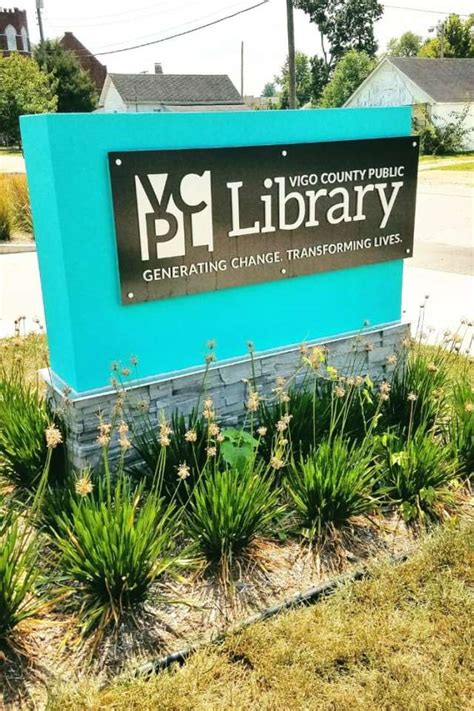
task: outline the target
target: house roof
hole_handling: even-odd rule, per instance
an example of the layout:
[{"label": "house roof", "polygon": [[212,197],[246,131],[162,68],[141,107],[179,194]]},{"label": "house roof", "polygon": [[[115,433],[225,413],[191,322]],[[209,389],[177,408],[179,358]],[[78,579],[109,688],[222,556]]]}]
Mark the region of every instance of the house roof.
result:
[{"label": "house roof", "polygon": [[62,46],[75,54],[81,66],[84,70],[89,72],[98,90],[99,94],[104,84],[107,73],[107,69],[77,38],[73,33],[68,31],[64,35],[60,41]]},{"label": "house roof", "polygon": [[386,58],[399,70],[405,74],[408,78],[437,102],[453,102],[474,101],[474,59],[457,59],[453,58],[441,59],[436,59],[412,57],[407,58],[397,57]]},{"label": "house roof", "polygon": [[227,75],[149,74],[109,74],[115,87],[125,102],[145,102],[171,105],[208,104],[242,104],[242,98]]}]

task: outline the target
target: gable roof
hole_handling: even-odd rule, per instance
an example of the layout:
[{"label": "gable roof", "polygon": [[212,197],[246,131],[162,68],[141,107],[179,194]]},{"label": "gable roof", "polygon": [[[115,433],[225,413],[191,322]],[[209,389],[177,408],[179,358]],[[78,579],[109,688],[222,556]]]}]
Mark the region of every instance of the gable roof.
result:
[{"label": "gable roof", "polygon": [[110,74],[111,81],[125,102],[136,102],[184,105],[225,104],[242,104],[242,98],[228,76],[223,75],[151,74]]},{"label": "gable roof", "polygon": [[100,93],[105,81],[107,73],[107,67],[100,62],[77,38],[73,33],[68,31],[64,35],[60,41],[61,45],[75,54],[81,66],[84,70],[89,72],[96,86],[98,92]]},{"label": "gable roof", "polygon": [[453,102],[474,101],[474,59],[456,59],[452,58],[442,59],[436,59],[412,57],[407,58],[399,57],[387,57],[388,61],[437,102]]}]

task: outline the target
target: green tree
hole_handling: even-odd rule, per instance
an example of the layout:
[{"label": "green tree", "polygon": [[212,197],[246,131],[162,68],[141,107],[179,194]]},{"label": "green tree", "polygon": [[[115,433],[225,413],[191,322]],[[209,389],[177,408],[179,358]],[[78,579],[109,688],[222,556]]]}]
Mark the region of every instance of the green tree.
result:
[{"label": "green tree", "polygon": [[15,52],[8,57],[0,58],[0,134],[4,134],[9,142],[20,144],[19,116],[25,114],[31,114],[55,112],[57,107],[57,98],[51,90],[48,79],[40,69],[35,60],[21,55]]},{"label": "green tree", "polygon": [[294,0],[294,7],[301,9],[309,15],[310,21],[317,25],[320,35],[323,60],[329,72],[333,70],[338,60],[350,49],[354,49],[360,52],[364,52],[370,57],[374,57],[378,48],[374,33],[374,23],[383,15],[383,6],[376,0]]},{"label": "green tree", "polygon": [[419,52],[419,57],[438,58],[442,56],[446,58],[474,58],[474,13],[463,21],[458,15],[452,13],[444,22],[439,24],[437,28],[437,37],[426,40]]},{"label": "green tree", "polygon": [[329,80],[330,73],[323,58],[316,55],[310,58],[311,84],[311,99],[313,104],[317,105],[321,97],[323,91]]},{"label": "green tree", "polygon": [[264,97],[271,97],[275,96],[275,83],[273,82],[267,82],[263,88],[261,96]]},{"label": "green tree", "polygon": [[364,52],[359,52],[355,50],[349,50],[338,63],[331,79],[323,91],[320,104],[324,107],[339,107],[343,105],[362,82],[370,73],[376,65],[376,60]]},{"label": "green tree", "polygon": [[47,75],[51,87],[58,98],[58,112],[90,112],[96,108],[98,99],[95,86],[89,73],[82,69],[77,58],[73,53],[62,46],[59,40],[47,40],[35,48],[33,56]]},{"label": "green tree", "polygon": [[417,56],[422,46],[422,37],[410,31],[407,31],[398,38],[392,38],[387,45],[387,51],[390,56],[409,57]]},{"label": "green tree", "polygon": [[[296,51],[295,56],[296,78],[296,89],[297,105],[302,106],[311,100],[311,87],[312,83],[309,59],[305,53]],[[281,75],[275,78],[275,82],[281,86],[280,104],[280,108],[285,109],[289,107],[289,63],[287,58],[281,70]]]}]

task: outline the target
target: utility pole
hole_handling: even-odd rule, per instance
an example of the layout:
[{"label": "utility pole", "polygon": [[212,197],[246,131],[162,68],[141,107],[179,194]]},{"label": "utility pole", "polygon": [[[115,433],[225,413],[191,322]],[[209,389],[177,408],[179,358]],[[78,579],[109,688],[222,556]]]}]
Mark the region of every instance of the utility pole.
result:
[{"label": "utility pole", "polygon": [[44,42],[44,36],[42,20],[41,11],[44,7],[44,3],[43,0],[36,0],[36,8],[38,24],[39,27],[40,39],[41,44],[45,43]]},{"label": "utility pole", "polygon": [[439,26],[440,36],[440,58],[443,59],[444,57],[445,31],[445,25],[444,21],[441,21]]},{"label": "utility pole", "polygon": [[289,79],[289,109],[296,109],[296,81],[295,58],[294,22],[293,19],[293,7],[292,0],[286,0],[287,8],[287,23],[288,45],[288,57]]},{"label": "utility pole", "polygon": [[244,41],[242,41],[241,44],[241,95],[243,101],[244,95]]}]

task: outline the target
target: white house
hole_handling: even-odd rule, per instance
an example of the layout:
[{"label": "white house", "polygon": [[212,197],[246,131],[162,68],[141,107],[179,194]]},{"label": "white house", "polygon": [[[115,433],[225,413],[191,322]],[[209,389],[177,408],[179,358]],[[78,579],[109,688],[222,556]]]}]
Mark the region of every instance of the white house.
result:
[{"label": "white house", "polygon": [[426,108],[434,122],[444,122],[451,119],[452,112],[461,113],[468,103],[469,111],[465,123],[466,127],[473,129],[466,139],[465,148],[474,151],[474,59],[444,59],[385,57],[346,102],[345,107],[391,106],[412,104],[420,108]]},{"label": "white house", "polygon": [[107,112],[137,112],[200,111],[238,111],[249,109],[244,104],[241,96],[227,75],[192,75],[164,74],[160,65],[155,65],[155,74],[107,74],[99,101],[100,110]]}]

